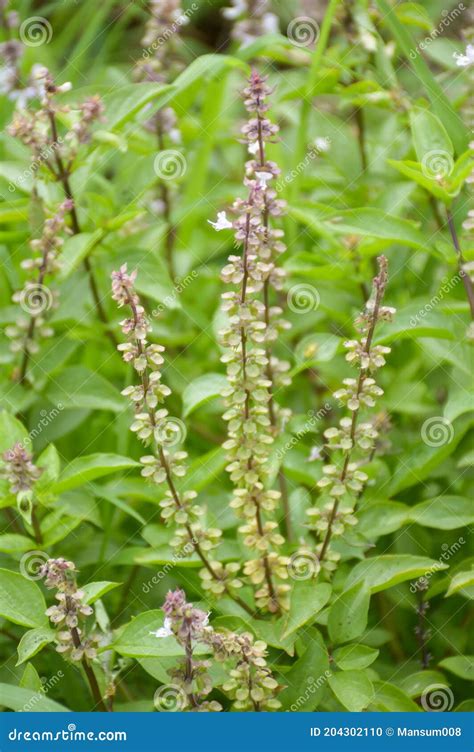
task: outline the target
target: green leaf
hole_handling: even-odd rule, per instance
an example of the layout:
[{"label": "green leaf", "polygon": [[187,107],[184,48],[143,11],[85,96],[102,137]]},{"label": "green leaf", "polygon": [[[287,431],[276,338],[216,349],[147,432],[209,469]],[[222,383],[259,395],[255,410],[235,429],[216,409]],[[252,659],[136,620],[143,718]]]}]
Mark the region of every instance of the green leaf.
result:
[{"label": "green leaf", "polygon": [[359,522],[357,530],[363,534],[370,540],[395,532],[410,520],[410,509],[407,505],[396,502],[387,501],[361,507],[358,513]]},{"label": "green leaf", "polygon": [[407,28],[399,21],[394,10],[387,0],[376,0],[382,15],[383,22],[387,24],[401,49],[406,59],[413,68],[416,75],[425,88],[426,92],[430,99],[433,111],[444,125],[459,154],[466,149],[468,138],[468,132],[460,117],[453,108],[444,92],[436,81],[430,69],[421,55],[417,51],[417,45]]},{"label": "green leaf", "polygon": [[379,650],[363,645],[354,644],[338,648],[334,651],[333,656],[336,663],[339,668],[344,671],[355,669],[364,669],[373,663],[379,655]]},{"label": "green leaf", "polygon": [[441,496],[436,498],[425,501],[416,505],[410,509],[410,518],[412,522],[431,528],[446,530],[452,530],[461,527],[467,526],[474,523],[474,506],[473,501],[459,496]]},{"label": "green leaf", "polygon": [[389,712],[421,712],[420,707],[408,697],[406,693],[396,686],[387,682],[374,682],[375,696],[370,709],[374,711]]},{"label": "green leaf", "polygon": [[85,232],[74,235],[65,242],[61,252],[61,267],[60,274],[61,278],[66,279],[80,264],[90,253],[94,248],[101,241],[105,234],[104,230],[98,229],[93,232]]},{"label": "green leaf", "polygon": [[192,87],[196,87],[204,79],[218,77],[228,68],[238,68],[245,72],[250,72],[247,64],[240,60],[229,55],[206,54],[198,57],[188,65],[184,71],[177,77],[173,83],[172,91],[167,100],[171,103],[175,100],[180,100]]},{"label": "green leaf", "polygon": [[262,620],[255,620],[253,623],[253,628],[259,638],[272,647],[283,650],[293,657],[294,653],[294,646],[297,635],[294,633],[286,637],[281,636],[285,620],[281,618],[275,622],[271,622]]},{"label": "green leaf", "polygon": [[451,204],[453,197],[459,193],[459,189],[455,189],[448,180],[447,178],[442,181],[437,180],[434,170],[438,164],[438,168],[443,175],[451,173],[453,166],[448,157],[439,156],[435,154],[430,162],[428,157],[426,165],[410,160],[397,161],[389,159],[386,163],[411,180],[412,180],[448,205]]},{"label": "green leaf", "polygon": [[398,555],[385,555],[373,557],[360,562],[352,569],[347,579],[346,588],[361,582],[373,593],[384,590],[404,581],[417,578],[431,571],[445,570],[448,565],[426,557],[402,554]]},{"label": "green leaf", "polygon": [[27,663],[25,667],[22,675],[20,681],[19,686],[33,691],[43,693],[43,685],[40,677],[35,667],[31,663]]},{"label": "green leaf", "polygon": [[123,583],[108,581],[98,581],[96,582],[89,583],[81,587],[81,590],[85,593],[84,602],[90,605],[100,598],[108,592],[113,589],[120,586]]},{"label": "green leaf", "polygon": [[37,584],[17,573],[4,569],[0,569],[0,615],[13,623],[32,628],[46,625],[48,620],[45,614],[46,604],[42,592]]},{"label": "green leaf", "polygon": [[362,207],[355,209],[348,209],[337,211],[328,207],[317,206],[320,211],[319,222],[315,220],[313,212],[306,209],[291,208],[290,214],[301,223],[315,230],[319,235],[321,224],[330,234],[345,235],[352,234],[364,237],[376,238],[408,245],[417,248],[423,248],[426,244],[426,238],[411,222],[388,214],[379,209]]},{"label": "green leaf", "polygon": [[471,570],[459,572],[452,577],[446,596],[447,597],[455,594],[459,594],[469,599],[474,599],[474,569]]},{"label": "green leaf", "polygon": [[[112,646],[115,651],[124,656],[131,657],[145,657],[178,656],[184,655],[184,651],[173,637],[158,638],[150,633],[162,627],[163,623],[163,612],[159,610],[151,610],[143,613],[136,617],[123,628]],[[197,655],[209,652],[207,647],[198,645],[194,651]]]},{"label": "green leaf", "polygon": [[18,655],[18,660],[16,665],[20,665],[34,656],[38,653],[48,644],[55,640],[55,631],[47,627],[39,627],[28,631],[23,635],[17,647]]},{"label": "green leaf", "polygon": [[[27,431],[23,424],[12,415],[3,409],[0,413],[0,454],[11,448],[15,443],[20,442],[28,446],[30,442]],[[0,458],[0,463],[4,463],[1,457]]]},{"label": "green leaf", "polygon": [[35,485],[35,492],[40,499],[43,492],[47,491],[53,482],[57,480],[60,472],[61,462],[59,454],[56,448],[53,444],[49,444],[37,459],[36,464],[43,469],[43,471],[39,479]]},{"label": "green leaf", "polygon": [[374,696],[374,689],[372,684],[365,671],[358,671],[354,670],[334,673],[329,678],[329,684],[334,694],[342,705],[348,710],[352,712],[359,712],[365,709],[371,702]]},{"label": "green leaf", "polygon": [[32,550],[35,545],[34,541],[26,536],[19,534],[4,534],[0,536],[0,551],[7,553],[23,553]]},{"label": "green leaf", "polygon": [[404,678],[399,682],[400,688],[405,693],[411,698],[420,697],[429,686],[436,684],[446,684],[446,679],[442,673],[432,670],[422,670],[424,671],[419,671]]},{"label": "green leaf", "polygon": [[336,600],[329,610],[328,619],[328,629],[330,638],[333,643],[338,644],[355,639],[363,633],[367,626],[368,612],[370,600],[370,592],[364,581],[352,587],[345,590]]},{"label": "green leaf", "polygon": [[446,658],[439,662],[439,665],[457,676],[470,682],[474,681],[474,655],[458,655]]},{"label": "green leaf", "polygon": [[326,583],[317,584],[313,581],[300,581],[295,583],[292,592],[289,612],[286,620],[282,638],[287,637],[302,626],[314,618],[317,613],[325,606],[329,599],[331,594],[331,586]]},{"label": "green leaf", "polygon": [[322,637],[316,629],[311,628],[305,632],[303,640],[306,647],[304,652],[292,666],[290,670],[284,677],[282,681],[286,686],[277,696],[282,705],[283,710],[297,712],[313,711],[318,705],[321,699],[330,674],[328,653]]},{"label": "green leaf", "polygon": [[389,490],[389,495],[393,496],[413,485],[417,485],[427,478],[433,469],[438,467],[442,461],[453,453],[465,434],[474,422],[470,416],[463,416],[452,424],[446,424],[442,418],[436,416],[426,420],[420,428],[423,436],[424,434],[432,444],[413,449],[396,467],[392,475],[392,480]]},{"label": "green leaf", "polygon": [[134,118],[136,114],[152,101],[156,107],[165,103],[175,90],[175,86],[158,83],[152,83],[144,82],[129,84],[116,89],[112,93],[104,95],[103,99],[106,111],[107,125],[108,130],[119,130],[128,122]]},{"label": "green leaf", "polygon": [[145,518],[135,509],[128,503],[120,498],[114,491],[113,486],[112,488],[108,488],[102,485],[96,484],[92,484],[90,488],[97,499],[104,499],[135,519],[142,525],[146,524]]},{"label": "green leaf", "polygon": [[5,683],[0,683],[0,705],[16,712],[70,712],[68,708],[46,697],[44,693],[38,692],[34,692],[28,689]]},{"label": "green leaf", "polygon": [[139,463],[129,458],[114,454],[103,453],[94,454],[78,457],[70,462],[63,471],[57,483],[53,485],[53,492],[58,493],[75,488],[84,484],[91,480],[134,467],[139,466]]},{"label": "green leaf", "polygon": [[420,163],[424,163],[426,157],[434,152],[438,152],[452,158],[454,155],[454,150],[452,142],[445,128],[439,118],[428,110],[418,108],[414,108],[410,114],[410,122],[417,158]]},{"label": "green leaf", "polygon": [[212,400],[221,396],[223,389],[227,388],[228,384],[226,376],[216,373],[208,373],[193,380],[185,389],[182,396],[183,404],[183,417],[186,417],[203,405]]},{"label": "green leaf", "polygon": [[63,408],[89,408],[97,410],[109,410],[115,412],[124,411],[124,401],[117,389],[101,375],[90,370],[83,366],[73,366],[65,369],[60,374],[55,374],[54,379],[47,388],[46,396],[54,404],[62,405]]}]

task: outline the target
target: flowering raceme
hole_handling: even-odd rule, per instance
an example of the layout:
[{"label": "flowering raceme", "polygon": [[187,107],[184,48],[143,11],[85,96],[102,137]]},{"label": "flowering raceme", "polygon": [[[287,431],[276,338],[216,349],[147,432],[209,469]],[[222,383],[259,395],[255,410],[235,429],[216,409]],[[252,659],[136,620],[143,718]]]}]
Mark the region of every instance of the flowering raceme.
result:
[{"label": "flowering raceme", "polygon": [[378,259],[379,272],[373,281],[373,290],[364,310],[356,320],[355,325],[361,338],[347,341],[343,344],[347,350],[346,360],[358,369],[358,377],[344,379],[344,387],[334,393],[334,397],[350,411],[350,416],[341,418],[338,428],[328,428],[325,433],[327,451],[339,453],[340,459],[338,463],[326,464],[323,468],[323,477],[317,484],[324,494],[318,506],[307,510],[311,526],[322,540],[317,550],[318,562],[330,571],[336,568],[340,555],[329,547],[332,538],[343,535],[347,527],[358,523],[353,510],[368,478],[367,474],[358,468],[363,460],[354,458],[355,451],[363,457],[372,457],[379,433],[376,420],[372,422],[358,422],[362,409],[374,407],[376,399],[384,394],[372,375],[385,364],[385,357],[390,351],[389,347],[372,344],[376,326],[381,321],[390,321],[395,312],[394,308],[381,305],[387,284],[387,259],[381,255]]},{"label": "flowering raceme", "polygon": [[16,495],[17,508],[26,522],[32,527],[37,544],[42,542],[40,523],[37,514],[37,506],[34,489],[36,483],[43,473],[43,469],[34,464],[32,455],[21,442],[17,442],[1,456],[5,463],[0,472],[0,476],[8,481],[10,493]]},{"label": "flowering raceme", "polygon": [[282,580],[287,578],[287,558],[280,554],[279,547],[285,542],[274,519],[281,493],[267,488],[269,457],[278,419],[278,408],[273,399],[273,387],[288,382],[284,375],[287,365],[272,357],[270,347],[286,324],[281,318],[281,308],[269,304],[270,287],[280,288],[284,273],[276,265],[276,257],[286,248],[281,241],[281,231],[269,228],[269,218],[280,215],[284,209],[284,203],[275,198],[277,193],[267,186],[279,173],[278,165],[266,159],[265,144],[274,139],[279,128],[265,116],[268,109],[266,98],[271,91],[264,78],[254,71],[244,92],[245,106],[251,117],[242,129],[243,138],[254,158],[247,162],[244,183],[248,191],[247,199],[236,199],[231,210],[238,217],[230,224],[224,213],[220,213],[214,227],[218,230],[233,226],[237,245],[243,246],[242,256],[231,255],[222,272],[223,281],[234,286],[234,290],[223,294],[223,308],[229,324],[221,333],[221,341],[227,351],[221,360],[226,364],[229,387],[225,391],[227,409],[224,418],[228,424],[228,439],[224,444],[229,460],[227,469],[236,488],[230,505],[244,521],[239,530],[247,547],[258,555],[245,563],[244,572],[257,587],[255,595],[257,605],[274,613],[286,607],[288,587]]},{"label": "flowering raceme", "polygon": [[141,458],[142,476],[159,485],[166,484],[165,498],[159,503],[162,509],[162,519],[169,525],[174,525],[174,535],[169,544],[179,550],[192,548],[198,555],[204,566],[201,572],[203,587],[216,595],[227,593],[248,610],[248,606],[233,592],[242,585],[236,574],[239,569],[238,563],[231,562],[224,564],[207,555],[219,545],[222,534],[221,529],[205,527],[200,520],[206,510],[194,502],[197,495],[195,491],[189,490],[183,492],[178,488],[177,480],[185,475],[187,453],[174,447],[182,441],[182,423],[169,415],[167,409],[161,406],[172,391],[162,381],[161,367],[164,362],[163,356],[164,346],[148,343],[148,334],[151,329],[150,323],[134,287],[136,272],[128,273],[127,266],[123,265],[118,272],[112,272],[112,296],[120,307],[127,306],[132,314],[122,322],[122,330],[128,341],[118,346],[126,363],[131,363],[139,378],[139,383],[125,388],[121,394],[130,398],[135,410],[135,418],[130,428],[144,444],[152,449],[152,453]]},{"label": "flowering raceme", "polygon": [[233,701],[234,711],[255,710],[279,710],[280,704],[275,696],[279,687],[266,663],[267,646],[263,641],[255,640],[249,632],[240,634],[229,631],[216,631],[209,623],[209,614],[187,602],[185,594],[182,590],[178,589],[167,594],[163,608],[165,614],[164,627],[151,633],[159,639],[173,635],[185,652],[185,659],[168,672],[176,685],[182,690],[183,696],[180,710],[203,711],[219,711],[223,709],[218,702],[203,700],[214,689],[210,671],[212,664],[210,660],[196,660],[193,654],[198,643],[208,647],[214,660],[226,663],[230,678],[222,685],[222,689]]},{"label": "flowering raceme", "polygon": [[[102,120],[104,109],[102,101],[99,96],[93,95],[73,107],[57,102],[57,95],[71,90],[70,81],[57,86],[50,71],[42,65],[33,66],[32,74],[40,102],[39,109],[17,110],[8,129],[8,133],[22,142],[31,152],[31,170],[36,174],[42,166],[51,179],[61,185],[66,200],[70,202],[68,209],[71,221],[71,232],[75,235],[82,233],[73,194],[70,178],[77,165],[79,149],[91,140],[94,123]],[[90,259],[87,255],[83,261],[96,311],[106,330],[106,334],[115,347],[116,342],[113,334],[108,327],[107,317],[104,310]],[[63,134],[60,130],[60,121],[63,117],[69,120],[68,130]]]},{"label": "flowering raceme", "polygon": [[21,382],[25,381],[30,354],[36,353],[39,349],[37,339],[53,336],[53,329],[46,325],[45,316],[48,310],[56,306],[57,295],[50,290],[44,283],[48,277],[53,277],[60,268],[59,254],[64,241],[60,235],[66,231],[66,213],[71,211],[73,204],[72,199],[66,199],[58,208],[57,213],[45,221],[41,238],[30,241],[31,247],[35,254],[33,258],[24,260],[21,264],[22,268],[30,272],[36,272],[36,279],[31,279],[26,282],[22,290],[15,292],[12,299],[15,303],[19,303],[26,315],[20,315],[16,320],[15,324],[6,328],[6,334],[12,340],[11,351],[22,353],[22,361],[18,372],[14,376]]}]

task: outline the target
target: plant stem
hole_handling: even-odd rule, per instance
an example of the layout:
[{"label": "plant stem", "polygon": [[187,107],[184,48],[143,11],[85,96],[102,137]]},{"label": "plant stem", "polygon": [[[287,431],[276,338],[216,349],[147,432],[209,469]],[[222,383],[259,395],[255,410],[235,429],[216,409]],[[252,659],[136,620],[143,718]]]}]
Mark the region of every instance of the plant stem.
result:
[{"label": "plant stem", "polygon": [[[81,662],[87,678],[94,699],[99,710],[108,712],[109,709],[104,702],[102,697],[98,683],[92,668],[89,664],[86,657],[84,655]],[[71,627],[70,631],[73,642],[75,648],[80,648],[82,644],[80,636],[77,627]]]},{"label": "plant stem", "polygon": [[449,229],[454,247],[456,252],[459,273],[462,279],[468,300],[472,320],[474,320],[474,286],[468,274],[464,271],[463,266],[465,262],[456,230],[453,216],[451,211],[448,207],[446,210]]},{"label": "plant stem", "polygon": [[[193,652],[191,635],[189,633],[186,638],[185,651],[185,679],[186,685],[192,685],[193,677],[194,673],[193,664]],[[190,702],[191,706],[195,708],[198,707],[198,703],[196,697],[192,691],[186,694],[189,702]]]},{"label": "plant stem", "polygon": [[[173,252],[176,236],[176,228],[172,222],[170,192],[164,180],[160,180],[159,185],[164,212],[164,217],[167,227],[165,241],[165,257],[170,277],[173,282],[175,278],[175,272],[173,256]],[[160,151],[164,151],[164,142],[161,122],[158,121],[157,133],[158,141],[158,147]]]},{"label": "plant stem", "polygon": [[[241,327],[240,331],[241,337],[241,350],[242,378],[245,395],[244,410],[245,420],[249,420],[250,410],[250,392],[246,385],[246,365],[247,361],[246,348],[247,339],[244,327]],[[248,278],[248,255],[250,224],[250,213],[247,211],[246,220],[246,227],[243,254],[243,275],[241,297],[241,305],[245,304]],[[262,558],[266,581],[272,606],[270,610],[275,613],[279,612],[280,608],[273,583],[270,566],[267,555],[263,554]],[[255,506],[255,516],[257,528],[260,536],[264,537],[263,527],[260,506],[256,498],[252,494],[252,499]],[[248,458],[248,467],[250,471],[252,467],[252,457]]]},{"label": "plant stem", "polygon": [[43,543],[43,538],[38,517],[36,511],[36,506],[33,502],[32,506],[31,517],[31,521],[34,532],[35,539],[36,543],[40,544]]},{"label": "plant stem", "polygon": [[424,595],[424,588],[420,588],[419,604],[416,610],[418,617],[418,623],[415,629],[415,632],[421,652],[421,665],[423,669],[428,669],[431,658],[428,648],[428,640],[430,635],[430,631],[426,622],[426,614],[430,606],[429,601],[425,600]]},{"label": "plant stem", "polygon": [[[36,317],[32,314],[30,314],[30,319],[28,329],[25,338],[25,344],[23,352],[23,356],[18,380],[21,385],[25,383],[30,353],[28,347],[29,341],[33,339],[36,323]],[[46,248],[43,252],[42,262],[38,270],[37,285],[38,289],[41,289],[46,275],[47,261],[47,255],[50,248]]]},{"label": "plant stem", "polygon": [[[375,328],[377,323],[380,306],[383,295],[383,288],[377,285],[376,295],[368,332],[364,346],[364,352],[369,357]],[[355,442],[355,437],[358,419],[360,411],[360,400],[359,405],[352,413],[351,427],[350,431],[351,447],[346,453],[340,477],[340,483],[344,482],[347,472]],[[328,526],[319,556],[319,562],[322,563],[327,552],[331,540],[332,532],[332,527],[335,520],[339,505],[337,497],[333,504],[328,522]],[[360,398],[364,384],[369,372],[367,368],[361,368],[357,384],[356,399]]]},{"label": "plant stem", "polygon": [[[265,345],[266,365],[266,374],[270,384],[268,389],[269,393],[268,409],[270,422],[275,436],[278,430],[277,418],[274,405],[274,374],[271,357],[272,357],[270,344],[266,341]],[[293,540],[291,517],[287,485],[283,468],[281,466],[278,473],[278,482],[280,491],[286,537],[289,543]],[[259,155],[260,167],[264,168],[266,160],[265,149],[265,145],[262,132],[262,125],[260,112],[257,109],[258,131],[258,151]],[[264,317],[267,331],[270,324],[270,303],[269,294],[270,282],[268,278],[264,281],[263,289]],[[264,228],[268,233],[269,221],[269,213],[267,209],[266,198],[266,191],[265,193],[265,206],[262,219]]]}]

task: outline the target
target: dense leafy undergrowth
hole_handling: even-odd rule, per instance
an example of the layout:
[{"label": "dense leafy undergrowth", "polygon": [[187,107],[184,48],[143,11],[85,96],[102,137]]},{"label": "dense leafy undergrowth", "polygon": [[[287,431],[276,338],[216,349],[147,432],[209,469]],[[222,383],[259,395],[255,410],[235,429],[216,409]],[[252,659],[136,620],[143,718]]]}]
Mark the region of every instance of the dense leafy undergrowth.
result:
[{"label": "dense leafy undergrowth", "polygon": [[472,469],[473,214],[468,211],[473,168],[468,126],[473,57],[465,5],[430,0],[422,4],[360,0],[305,3],[233,2],[229,9],[210,2],[32,2],[0,3],[2,29],[0,207],[1,363],[0,706],[13,710],[245,711],[276,710],[422,711],[471,709],[473,563],[469,534],[473,520]]}]

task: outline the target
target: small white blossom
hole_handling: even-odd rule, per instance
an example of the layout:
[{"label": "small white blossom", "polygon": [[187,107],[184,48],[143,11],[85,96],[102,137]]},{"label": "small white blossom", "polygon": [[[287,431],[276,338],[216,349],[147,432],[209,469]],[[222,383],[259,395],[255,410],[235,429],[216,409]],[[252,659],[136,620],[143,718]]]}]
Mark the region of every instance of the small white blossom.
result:
[{"label": "small white blossom", "polygon": [[216,231],[220,231],[224,229],[228,229],[232,228],[232,224],[227,218],[225,211],[221,212],[218,212],[217,218],[217,222],[213,222],[209,219],[208,222]]},{"label": "small white blossom", "polygon": [[456,65],[460,67],[468,67],[474,65],[474,45],[468,43],[466,50],[464,54],[456,52],[452,55],[456,60]]},{"label": "small white blossom", "polygon": [[314,142],[317,150],[321,152],[326,152],[328,151],[330,147],[329,140],[327,137],[317,137]]},{"label": "small white blossom", "polygon": [[163,638],[174,635],[171,627],[172,622],[170,618],[165,617],[163,626],[155,631],[150,632],[150,634],[158,638]]},{"label": "small white blossom", "polygon": [[259,171],[261,172],[255,172],[255,174],[258,180],[258,184],[263,188],[267,188],[267,182],[273,178],[273,177],[272,173],[263,171]]},{"label": "small white blossom", "polygon": [[308,460],[311,461],[322,460],[321,447],[315,446],[311,448]]}]

